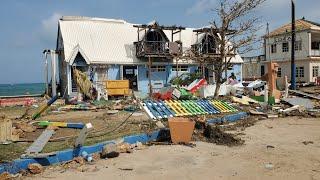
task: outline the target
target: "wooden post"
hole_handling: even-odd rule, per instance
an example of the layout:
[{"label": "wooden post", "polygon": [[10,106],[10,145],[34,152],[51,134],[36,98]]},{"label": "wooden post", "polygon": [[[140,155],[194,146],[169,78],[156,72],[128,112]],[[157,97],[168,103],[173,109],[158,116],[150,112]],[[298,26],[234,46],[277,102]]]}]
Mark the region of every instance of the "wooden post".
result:
[{"label": "wooden post", "polygon": [[49,87],[48,83],[49,85],[48,78],[48,65],[47,52],[44,53],[45,63],[45,77],[46,87],[45,92],[48,96],[49,94]]},{"label": "wooden post", "polygon": [[52,63],[51,67],[51,71],[52,75],[51,74],[52,82],[51,80],[52,92],[52,97],[56,96],[56,89],[57,91],[56,84],[56,59],[55,55],[56,57],[55,51],[51,50],[51,63]]},{"label": "wooden post", "polygon": [[152,91],[151,76],[151,65],[152,67],[151,57],[149,56],[148,68],[148,72],[149,86],[149,97],[152,97]]}]

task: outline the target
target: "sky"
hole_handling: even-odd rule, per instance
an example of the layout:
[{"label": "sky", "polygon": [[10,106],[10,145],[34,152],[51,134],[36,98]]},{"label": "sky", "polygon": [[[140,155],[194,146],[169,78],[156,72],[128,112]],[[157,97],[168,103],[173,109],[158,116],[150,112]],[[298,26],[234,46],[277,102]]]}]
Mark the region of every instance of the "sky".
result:
[{"label": "sky", "polygon": [[[64,15],[73,15],[120,19],[133,23],[147,23],[155,19],[161,24],[166,25],[179,25],[189,27],[199,27],[206,26],[212,19],[212,10],[218,5],[216,0],[66,0],[2,0],[0,8],[0,19],[1,25],[0,32],[0,84],[29,83],[44,82],[44,62],[42,53],[44,49],[54,49],[56,45],[56,40],[58,25],[58,19]],[[255,14],[260,17],[262,24],[270,23],[270,31],[291,21],[290,0],[267,0],[261,7],[255,10]],[[320,23],[320,12],[318,9],[320,6],[320,0],[296,0],[296,19],[304,17],[309,20],[315,21]],[[258,33],[262,35],[266,32],[265,28]],[[257,50],[256,54],[261,53]]]}]

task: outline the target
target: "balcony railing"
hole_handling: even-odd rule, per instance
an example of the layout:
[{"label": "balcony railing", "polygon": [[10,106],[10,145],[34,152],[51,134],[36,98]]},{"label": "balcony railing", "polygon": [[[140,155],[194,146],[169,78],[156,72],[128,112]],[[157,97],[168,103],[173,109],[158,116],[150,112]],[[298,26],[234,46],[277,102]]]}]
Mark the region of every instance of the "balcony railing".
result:
[{"label": "balcony railing", "polygon": [[218,52],[218,48],[210,47],[212,46],[203,43],[199,43],[197,44],[193,44],[192,46],[193,50],[196,54],[200,55],[209,54],[207,55],[213,54],[217,54]]},{"label": "balcony railing", "polygon": [[312,49],[311,52],[311,56],[320,56],[320,50],[318,49]]},{"label": "balcony railing", "polygon": [[160,41],[138,41],[140,42],[135,42],[136,50],[136,56],[139,57],[153,56],[156,57],[164,57],[171,56],[174,54],[176,54],[182,51],[182,45],[174,42]]}]

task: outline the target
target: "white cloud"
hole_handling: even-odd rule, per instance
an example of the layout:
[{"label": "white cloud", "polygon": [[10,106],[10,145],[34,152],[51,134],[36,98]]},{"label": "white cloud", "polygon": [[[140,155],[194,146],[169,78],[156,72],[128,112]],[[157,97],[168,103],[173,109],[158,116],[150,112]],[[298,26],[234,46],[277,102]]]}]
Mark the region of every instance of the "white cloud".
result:
[{"label": "white cloud", "polygon": [[213,8],[215,4],[216,0],[198,0],[192,7],[188,8],[186,13],[189,15],[194,14],[202,13],[207,11]]},{"label": "white cloud", "polygon": [[44,40],[51,41],[56,38],[58,26],[58,21],[62,16],[62,14],[57,12],[55,12],[49,17],[41,21],[41,35]]}]

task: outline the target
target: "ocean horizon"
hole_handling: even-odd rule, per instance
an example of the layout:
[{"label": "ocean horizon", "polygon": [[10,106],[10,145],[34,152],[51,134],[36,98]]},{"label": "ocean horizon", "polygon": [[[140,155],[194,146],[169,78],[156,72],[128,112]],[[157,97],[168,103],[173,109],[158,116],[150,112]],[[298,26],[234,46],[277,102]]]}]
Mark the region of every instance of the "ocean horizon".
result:
[{"label": "ocean horizon", "polygon": [[43,94],[45,91],[45,83],[13,83],[11,84],[7,83],[5,84],[0,84],[0,96],[13,96],[24,95],[28,95]]}]

